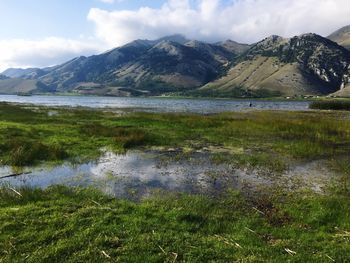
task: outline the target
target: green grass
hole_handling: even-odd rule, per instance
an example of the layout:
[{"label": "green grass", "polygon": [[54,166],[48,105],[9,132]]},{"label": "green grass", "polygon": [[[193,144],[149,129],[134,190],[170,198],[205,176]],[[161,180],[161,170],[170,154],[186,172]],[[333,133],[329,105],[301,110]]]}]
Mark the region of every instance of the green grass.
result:
[{"label": "green grass", "polygon": [[[267,112],[225,113],[206,116],[189,114],[123,113],[106,112],[95,110],[18,106],[0,103],[0,164],[19,166],[61,161],[82,162],[98,157],[102,148],[107,148],[116,152],[123,152],[134,148],[149,149],[181,148],[184,157],[193,150],[213,149],[212,160],[218,163],[229,162],[239,166],[265,167],[275,171],[282,171],[292,161],[307,162],[318,159],[326,160],[339,174],[336,184],[323,195],[304,192],[292,193],[277,189],[262,189],[256,196],[247,198],[240,193],[232,192],[216,198],[196,195],[168,194],[161,193],[143,201],[137,202],[111,198],[91,189],[70,189],[58,186],[44,190],[0,188],[0,262],[211,262],[333,262],[350,262],[350,238],[350,124],[349,115],[344,112]],[[224,153],[215,149],[225,149]]]},{"label": "green grass", "polygon": [[319,101],[315,101],[310,104],[310,108],[312,109],[329,110],[337,110],[350,111],[350,101],[346,100],[323,100]]},{"label": "green grass", "polygon": [[[237,193],[230,193],[223,197],[216,199],[200,196],[177,195],[156,197],[137,203],[109,198],[90,189],[69,189],[62,187],[54,187],[44,191],[38,190],[19,189],[21,196],[8,189],[1,189],[0,194],[0,262],[180,262],[332,262],[331,258],[338,262],[350,262],[350,211],[349,192],[338,192],[328,196],[320,196],[308,194],[286,195],[267,194],[259,198],[247,200]],[[295,255],[288,254],[287,249],[292,250]]]},{"label": "green grass", "polygon": [[[345,156],[350,154],[350,119],[345,113],[329,112],[267,112],[225,113],[207,116],[188,114],[121,113],[105,112],[99,110],[34,108],[5,104],[1,103],[0,108],[0,163],[13,166],[34,165],[40,162],[59,162],[65,160],[73,162],[82,162],[99,157],[101,153],[101,149],[106,148],[119,153],[136,148],[148,149],[153,147],[174,148],[199,150],[204,147],[213,146],[227,149],[228,153],[222,158],[242,165],[275,166],[280,169],[290,162],[317,159],[334,159],[338,156]],[[54,112],[52,116],[48,116],[48,112]]]}]

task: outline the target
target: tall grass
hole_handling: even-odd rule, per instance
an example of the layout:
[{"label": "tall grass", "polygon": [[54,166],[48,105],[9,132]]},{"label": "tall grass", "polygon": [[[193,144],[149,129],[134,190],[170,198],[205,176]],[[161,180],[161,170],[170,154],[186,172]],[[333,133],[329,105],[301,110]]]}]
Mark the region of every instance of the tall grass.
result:
[{"label": "tall grass", "polygon": [[315,101],[310,104],[310,109],[331,110],[339,110],[350,111],[350,101],[335,100],[331,100],[329,101]]},{"label": "tall grass", "polygon": [[25,139],[13,138],[6,141],[4,144],[0,145],[0,152],[7,152],[3,159],[0,163],[5,164],[22,167],[20,166],[32,165],[39,161],[57,161],[65,159],[67,155],[66,151],[62,147],[61,145],[56,144],[46,145],[42,143],[37,141],[33,141],[29,138]]}]

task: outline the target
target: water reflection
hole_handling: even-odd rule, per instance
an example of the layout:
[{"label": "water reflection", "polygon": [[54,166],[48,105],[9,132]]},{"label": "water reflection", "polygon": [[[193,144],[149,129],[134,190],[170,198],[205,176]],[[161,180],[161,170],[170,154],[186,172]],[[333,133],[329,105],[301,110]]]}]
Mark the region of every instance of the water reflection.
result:
[{"label": "water reflection", "polygon": [[24,168],[22,176],[4,177],[15,172],[9,167],[0,167],[0,184],[16,187],[31,187],[46,188],[53,185],[64,185],[72,187],[78,186],[82,187],[93,186],[112,196],[133,199],[138,199],[149,196],[155,191],[164,191],[192,193],[201,193],[209,195],[218,195],[228,189],[234,189],[241,190],[247,194],[253,194],[265,187],[280,186],[294,190],[301,187],[306,187],[316,192],[323,192],[322,188],[331,180],[331,172],[319,162],[315,162],[295,167],[278,176],[267,173],[262,173],[258,170],[238,169],[228,164],[216,164],[211,162],[209,153],[195,153],[189,158],[174,158],[174,153],[160,152],[144,152],[134,151],[121,156],[108,152],[97,161],[75,166],[67,163],[53,168],[39,167],[34,169]]},{"label": "water reflection", "polygon": [[[170,153],[140,152],[131,152],[125,155],[116,155],[112,153],[107,153],[96,162],[92,162],[76,166],[65,164],[53,168],[41,167],[31,170],[25,167],[24,172],[30,173],[17,176],[0,179],[0,184],[7,184],[15,187],[19,187],[23,186],[44,188],[54,185],[79,186],[93,186],[112,196],[138,199],[149,195],[155,191],[160,190],[179,192],[194,193],[216,194],[221,192],[227,188],[243,188],[246,180],[251,182],[256,181],[263,182],[269,184],[269,180],[260,178],[255,174],[245,175],[242,181],[242,174],[226,164],[215,165],[209,161],[210,159],[208,155],[204,153],[200,153],[194,154],[190,160],[186,159],[178,160],[171,159]],[[0,178],[12,173],[11,167],[2,167],[0,170]],[[164,159],[169,160],[164,163]]]}]

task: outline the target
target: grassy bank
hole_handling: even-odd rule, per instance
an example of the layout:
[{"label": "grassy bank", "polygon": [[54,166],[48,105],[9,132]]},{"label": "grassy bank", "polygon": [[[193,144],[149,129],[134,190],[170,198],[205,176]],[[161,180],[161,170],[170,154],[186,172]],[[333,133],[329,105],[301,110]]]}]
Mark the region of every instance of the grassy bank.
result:
[{"label": "grassy bank", "polygon": [[173,114],[106,112],[99,110],[71,109],[60,109],[18,106],[1,103],[0,108],[0,156],[1,164],[19,166],[36,164],[40,162],[59,162],[63,160],[74,162],[82,162],[99,157],[101,148],[107,148],[116,152],[123,152],[129,149],[138,148],[148,149],[153,147],[162,148],[178,148],[183,151],[210,149],[227,149],[224,154],[216,153],[216,160],[221,161],[233,161],[243,164],[275,166],[279,169],[286,162],[295,160],[334,159],[338,156],[349,156],[350,148],[350,119],[344,113],[292,112],[267,112],[225,113],[207,116],[186,114]]},{"label": "grassy bank", "polygon": [[322,100],[318,101],[315,101],[310,104],[310,108],[312,109],[329,110],[333,110],[350,111],[350,101],[348,100],[327,100],[323,101]]},{"label": "grassy bank", "polygon": [[4,188],[0,192],[0,262],[172,262],[334,262],[350,262],[350,211],[349,192],[337,192],[327,196],[305,194],[292,195],[270,194],[255,200],[246,200],[237,193],[232,193],[220,199],[211,199],[201,196],[164,196],[136,203],[108,198],[90,189],[84,190],[56,187],[45,191],[18,189],[19,194]]}]

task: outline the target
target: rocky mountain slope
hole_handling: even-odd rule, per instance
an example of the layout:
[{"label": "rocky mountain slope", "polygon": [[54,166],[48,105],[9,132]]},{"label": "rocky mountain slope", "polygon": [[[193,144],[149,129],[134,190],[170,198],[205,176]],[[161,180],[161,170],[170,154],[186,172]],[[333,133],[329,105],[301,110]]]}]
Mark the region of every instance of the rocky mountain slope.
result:
[{"label": "rocky mountain slope", "polygon": [[350,52],[332,41],[315,34],[305,34],[303,35],[287,39],[277,36],[271,36],[252,46],[245,54],[241,56],[237,62],[224,77],[206,85],[200,89],[200,93],[209,95],[224,94],[236,96],[273,96],[316,95],[326,95],[348,88],[350,80]]},{"label": "rocky mountain slope", "polygon": [[342,28],[333,33],[329,36],[327,37],[331,40],[339,44],[350,50],[350,25]]}]

